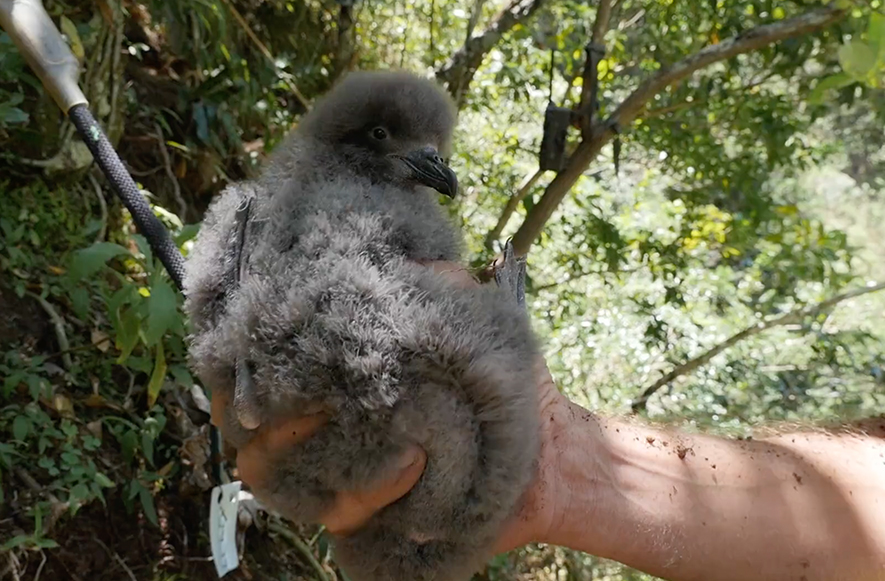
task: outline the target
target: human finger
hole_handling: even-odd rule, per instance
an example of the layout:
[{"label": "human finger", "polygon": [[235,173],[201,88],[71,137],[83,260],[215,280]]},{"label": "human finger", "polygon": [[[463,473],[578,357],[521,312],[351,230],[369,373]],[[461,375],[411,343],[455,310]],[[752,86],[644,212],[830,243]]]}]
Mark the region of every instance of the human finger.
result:
[{"label": "human finger", "polygon": [[481,285],[468,268],[458,263],[450,261],[434,261],[425,264],[435,272],[442,275],[449,281],[459,287],[468,288]]},{"label": "human finger", "polygon": [[237,466],[240,478],[252,488],[260,488],[266,479],[269,465],[269,459],[276,457],[281,451],[294,446],[310,437],[323,425],[328,421],[328,414],[318,413],[312,415],[289,419],[269,425],[262,425],[255,436],[238,451],[237,458]]},{"label": "human finger", "polygon": [[370,489],[339,492],[333,506],[320,520],[332,535],[346,536],[361,528],[370,518],[380,510],[398,500],[410,491],[421,477],[426,464],[426,453],[419,446],[413,445],[403,454],[399,462],[400,470]]}]

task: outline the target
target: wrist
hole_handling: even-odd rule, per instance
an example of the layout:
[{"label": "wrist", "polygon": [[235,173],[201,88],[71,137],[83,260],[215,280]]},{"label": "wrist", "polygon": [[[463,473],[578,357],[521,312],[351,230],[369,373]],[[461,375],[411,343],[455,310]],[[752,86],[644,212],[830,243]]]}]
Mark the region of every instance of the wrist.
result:
[{"label": "wrist", "polygon": [[605,420],[563,397],[560,405],[543,419],[549,422],[550,436],[545,443],[549,446],[545,487],[546,497],[544,503],[549,509],[549,517],[538,535],[537,541],[571,548],[595,554],[600,543],[596,531],[606,531],[606,524],[600,521],[605,515],[600,509],[605,498],[609,471],[606,466],[606,459],[610,457],[605,440],[603,427]]}]

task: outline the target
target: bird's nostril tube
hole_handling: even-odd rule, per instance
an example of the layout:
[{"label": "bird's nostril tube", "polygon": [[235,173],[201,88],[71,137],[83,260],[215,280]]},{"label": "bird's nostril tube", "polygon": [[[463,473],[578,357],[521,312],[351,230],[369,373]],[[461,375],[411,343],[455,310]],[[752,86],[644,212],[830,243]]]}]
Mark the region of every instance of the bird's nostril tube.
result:
[{"label": "bird's nostril tube", "polygon": [[445,163],[443,159],[438,155],[434,155],[433,158],[434,162],[441,164],[443,164]]}]

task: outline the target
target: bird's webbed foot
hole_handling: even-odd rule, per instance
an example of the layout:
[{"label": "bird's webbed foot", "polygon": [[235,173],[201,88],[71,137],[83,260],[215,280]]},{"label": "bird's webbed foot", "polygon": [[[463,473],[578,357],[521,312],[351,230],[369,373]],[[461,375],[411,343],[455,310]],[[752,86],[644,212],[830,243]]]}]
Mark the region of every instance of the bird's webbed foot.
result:
[{"label": "bird's webbed foot", "polygon": [[497,261],[493,267],[495,280],[499,287],[505,288],[510,291],[518,304],[523,307],[525,306],[525,293],[526,261],[526,257],[516,257],[511,240],[507,240],[504,247],[502,258]]}]

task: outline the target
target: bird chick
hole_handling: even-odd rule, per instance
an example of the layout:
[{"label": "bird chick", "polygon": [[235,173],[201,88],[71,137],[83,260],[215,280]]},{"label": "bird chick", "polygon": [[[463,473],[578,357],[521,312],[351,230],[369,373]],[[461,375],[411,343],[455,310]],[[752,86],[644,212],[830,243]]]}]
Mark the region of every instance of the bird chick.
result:
[{"label": "bird chick", "polygon": [[324,411],[331,419],[307,440],[267,460],[267,476],[252,491],[266,505],[299,522],[316,522],[340,491],[367,488],[401,470],[396,463],[409,445],[418,444],[428,453],[423,476],[406,496],[379,512],[362,529],[337,543],[337,560],[354,581],[462,581],[482,566],[500,529],[530,482],[538,449],[537,406],[532,369],[538,352],[525,311],[512,296],[520,287],[519,268],[510,271],[508,283],[463,289],[420,263],[461,258],[461,237],[439,203],[438,194],[456,195],[458,180],[442,158],[450,149],[456,115],[450,99],[435,83],[401,72],[350,73],[308,113],[255,181],[231,185],[211,204],[189,258],[185,282],[186,308],[192,324],[190,355],[197,374],[220,401],[226,401],[222,431],[229,443],[241,448],[261,424]]}]

